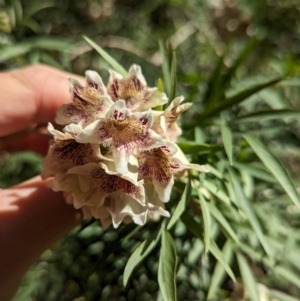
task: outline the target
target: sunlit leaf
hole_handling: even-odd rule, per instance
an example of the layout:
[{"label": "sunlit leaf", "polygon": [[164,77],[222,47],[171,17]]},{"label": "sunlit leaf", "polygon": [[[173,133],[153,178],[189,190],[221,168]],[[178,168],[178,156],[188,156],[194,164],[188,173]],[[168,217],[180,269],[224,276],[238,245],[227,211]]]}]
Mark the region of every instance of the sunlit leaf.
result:
[{"label": "sunlit leaf", "polygon": [[296,206],[300,209],[300,200],[297,192],[287,172],[284,168],[279,160],[260,142],[254,138],[248,135],[244,135],[245,138],[249,144],[256,154],[264,164],[270,171],[274,176],[289,196]]},{"label": "sunlit leaf", "polygon": [[229,264],[227,259],[230,259],[225,257],[223,253],[219,248],[216,243],[212,240],[211,239],[210,247],[210,251],[223,267],[232,280],[235,282],[236,280],[235,276]]},{"label": "sunlit leaf", "polygon": [[217,145],[213,145],[196,143],[192,141],[179,141],[181,142],[177,142],[177,144],[182,150],[185,154],[193,154],[217,152],[218,151],[224,150],[225,149],[221,146]]},{"label": "sunlit leaf", "polygon": [[82,37],[94,48],[92,49],[94,49],[106,60],[108,64],[110,64],[113,69],[124,77],[126,77],[127,73],[127,71],[112,57],[104,50],[97,44],[89,38],[85,36]]},{"label": "sunlit leaf", "polygon": [[277,180],[270,174],[265,170],[262,169],[265,167],[261,166],[257,166],[250,164],[246,164],[235,162],[235,164],[234,166],[242,171],[244,171],[248,173],[250,175],[258,179],[260,179],[269,183],[277,183]]},{"label": "sunlit leaf", "polygon": [[232,204],[231,203],[231,201],[229,197],[225,194],[224,190],[221,189],[215,185],[212,181],[204,180],[201,183],[203,187],[204,187],[207,189],[214,195],[223,202],[228,205]]},{"label": "sunlit leaf", "polygon": [[123,283],[124,287],[126,286],[134,269],[145,259],[157,244],[159,240],[161,235],[161,231],[157,230],[138,246],[134,251],[128,260],[124,270],[123,279]]},{"label": "sunlit leaf", "polygon": [[[203,240],[203,233],[202,235],[203,230],[201,225],[187,212],[184,212],[181,217],[182,222],[187,226],[188,230],[201,240]],[[235,278],[234,274],[228,263],[225,259],[222,253],[219,248],[213,240],[211,240],[210,243],[210,250],[211,252],[224,268],[233,281],[236,281]]]},{"label": "sunlit leaf", "polygon": [[169,101],[171,101],[175,98],[176,94],[177,86],[177,63],[176,54],[177,53],[173,52],[171,63],[170,78],[171,81],[170,82],[169,97]]},{"label": "sunlit leaf", "polygon": [[158,277],[158,281],[159,285],[164,301],[176,301],[177,299],[176,273],[177,258],[177,254],[174,242],[172,237],[168,230],[163,229],[161,239],[161,247],[159,260]]},{"label": "sunlit leaf", "polygon": [[274,110],[267,110],[255,112],[245,115],[241,116],[237,118],[238,121],[247,122],[252,122],[265,120],[282,118],[291,117],[298,117],[298,119],[300,115],[300,111],[298,111],[287,109],[280,109],[276,110],[272,109]]},{"label": "sunlit leaf", "polygon": [[167,226],[167,229],[170,230],[178,220],[185,209],[188,201],[190,197],[191,193],[191,182],[189,178],[188,180],[184,190],[183,194],[170,220]]},{"label": "sunlit leaf", "polygon": [[170,74],[170,69],[168,59],[163,42],[160,39],[159,44],[159,49],[162,60],[162,64],[163,78],[166,89],[168,94],[170,94],[171,79]]},{"label": "sunlit leaf", "polygon": [[246,260],[242,254],[238,253],[236,255],[240,271],[243,281],[244,285],[246,286],[247,292],[251,300],[252,301],[259,301],[262,299],[260,299],[257,287],[256,281],[250,268]]},{"label": "sunlit leaf", "polygon": [[201,115],[201,119],[208,118],[218,114],[219,113],[223,110],[231,107],[236,104],[240,103],[252,95],[256,93],[265,88],[275,84],[281,81],[281,80],[285,77],[281,76],[274,79],[272,79],[262,83],[256,84],[242,91],[237,93],[233,96],[227,97],[221,101],[215,106],[204,111]]},{"label": "sunlit leaf", "polygon": [[[212,274],[207,297],[208,300],[216,300],[215,298],[219,292],[219,289],[226,275],[226,272],[223,265],[218,261],[216,265]],[[233,250],[231,244],[229,240],[227,240],[223,247],[222,251],[225,261],[230,263],[232,258],[233,252]]]},{"label": "sunlit leaf", "polygon": [[216,219],[220,224],[228,233],[234,241],[238,243],[239,241],[239,240],[236,234],[224,216],[215,205],[211,202],[207,204],[207,205],[210,212]]},{"label": "sunlit leaf", "polygon": [[230,169],[229,168],[230,177],[234,190],[235,195],[246,215],[248,219],[260,242],[268,255],[272,257],[272,253],[270,248],[266,240],[262,229],[253,207],[250,201],[246,197],[244,193],[240,183],[237,178],[237,177],[234,172]]},{"label": "sunlit leaf", "polygon": [[300,301],[300,299],[294,297],[280,291],[271,289],[270,292],[270,296],[280,301]]},{"label": "sunlit leaf", "polygon": [[289,282],[292,283],[299,288],[300,288],[300,282],[299,275],[293,272],[287,268],[286,267],[277,265],[274,269],[274,272],[275,274],[284,278]]},{"label": "sunlit leaf", "polygon": [[201,192],[199,188],[198,190],[198,194],[199,202],[201,206],[201,210],[203,219],[204,229],[204,237],[205,249],[205,253],[208,254],[210,247],[210,236],[211,220],[210,213],[208,209],[208,205]]},{"label": "sunlit leaf", "polygon": [[230,129],[227,124],[226,125],[224,118],[221,124],[221,134],[225,150],[226,153],[228,158],[231,165],[233,164],[232,155],[232,134]]}]

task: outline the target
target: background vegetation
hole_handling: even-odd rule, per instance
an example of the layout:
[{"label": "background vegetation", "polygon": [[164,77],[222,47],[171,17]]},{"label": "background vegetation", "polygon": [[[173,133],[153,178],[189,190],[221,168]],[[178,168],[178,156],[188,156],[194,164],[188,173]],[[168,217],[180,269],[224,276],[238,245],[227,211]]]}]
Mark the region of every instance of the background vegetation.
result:
[{"label": "background vegetation", "polygon": [[[210,174],[190,174],[188,178],[176,183],[169,206],[174,216],[171,223],[163,220],[140,227],[130,225],[104,231],[97,221],[89,220],[50,249],[46,250],[25,277],[15,301],[154,300],[269,300],[296,301],[300,295],[300,231],[300,201],[298,197],[300,156],[299,108],[300,80],[298,76],[300,53],[300,5],[298,0],[215,1],[179,0],[105,0],[101,1],[87,0],[44,1],[2,0],[0,12],[0,69],[5,70],[40,62],[80,74],[87,69],[95,69],[107,80],[109,64],[83,39],[82,34],[90,37],[126,68],[135,63],[140,64],[150,85],[156,85],[158,78],[162,78],[168,96],[182,95],[195,105],[182,118],[183,135],[179,144],[192,162],[210,165]],[[7,187],[39,173],[42,158],[32,153],[4,154],[0,155],[0,186]]]}]

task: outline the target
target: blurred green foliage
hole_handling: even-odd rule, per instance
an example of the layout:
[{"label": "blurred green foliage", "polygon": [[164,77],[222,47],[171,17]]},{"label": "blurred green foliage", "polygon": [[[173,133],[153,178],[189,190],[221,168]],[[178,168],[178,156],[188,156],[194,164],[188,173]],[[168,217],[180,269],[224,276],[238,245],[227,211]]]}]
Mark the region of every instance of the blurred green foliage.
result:
[{"label": "blurred green foliage", "polygon": [[[299,188],[299,148],[300,142],[299,121],[300,107],[299,103],[300,81],[299,77],[300,39],[300,4],[296,0],[230,1],[165,0],[160,1],[114,0],[49,1],[1,0],[0,5],[0,68],[4,70],[36,63],[44,63],[82,75],[86,69],[95,69],[107,80],[109,64],[82,39],[82,34],[90,37],[127,69],[132,63],[140,64],[151,87],[160,77],[168,94],[182,95],[195,105],[182,117],[183,136],[178,143],[193,163],[210,164],[211,173],[191,176],[191,189],[185,200],[186,208],[170,232],[177,251],[177,300],[296,300],[300,293],[299,273],[300,267],[298,258],[300,250],[299,221],[300,217],[294,185]],[[144,242],[152,234],[159,236],[159,229],[164,228],[164,222],[148,223],[145,227],[123,226],[117,230],[103,230],[97,221],[88,220],[49,250],[45,251],[26,276],[16,297],[15,301],[153,300],[163,300],[157,277],[166,250],[159,244],[152,244],[142,263],[136,266],[127,286],[123,288],[123,273],[128,259],[139,242]],[[0,186],[6,187],[22,181],[38,173],[40,169],[41,158],[29,153],[0,155]],[[169,207],[171,211],[181,198],[186,183],[176,182]],[[238,281],[232,281],[229,274],[234,274]],[[281,165],[269,150],[281,161]],[[170,245],[167,239],[162,245]],[[263,290],[268,297],[262,298]],[[292,179],[283,170],[282,164]]]}]

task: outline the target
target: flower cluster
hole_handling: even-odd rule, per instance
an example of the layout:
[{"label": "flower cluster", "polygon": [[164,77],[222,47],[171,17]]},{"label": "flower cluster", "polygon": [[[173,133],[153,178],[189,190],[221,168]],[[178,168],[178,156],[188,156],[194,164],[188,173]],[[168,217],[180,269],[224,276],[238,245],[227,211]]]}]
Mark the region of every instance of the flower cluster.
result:
[{"label": "flower cluster", "polygon": [[110,70],[110,79],[106,87],[101,78],[95,71],[86,71],[86,85],[74,79],[70,79],[70,92],[72,99],[72,103],[63,105],[57,113],[56,122],[61,125],[65,125],[63,132],[54,129],[51,123],[47,127],[54,138],[44,162],[42,174],[43,178],[53,177],[52,186],[53,190],[66,192],[67,200],[77,208],[82,208],[86,217],[93,216],[100,219],[104,228],[108,227],[112,223],[115,228],[119,226],[121,222],[134,222],[142,226],[146,221],[147,216],[154,219],[163,216],[169,217],[169,212],[165,210],[164,203],[169,201],[175,175],[179,172],[196,166],[190,164],[175,143],[177,137],[181,134],[181,130],[177,124],[177,120],[180,114],[190,107],[190,103],[181,104],[184,97],[176,97],[164,111],[157,111],[150,109],[166,104],[168,100],[167,96],[156,88],[149,88],[139,66],[134,65],[130,68],[126,78],[115,72]]}]

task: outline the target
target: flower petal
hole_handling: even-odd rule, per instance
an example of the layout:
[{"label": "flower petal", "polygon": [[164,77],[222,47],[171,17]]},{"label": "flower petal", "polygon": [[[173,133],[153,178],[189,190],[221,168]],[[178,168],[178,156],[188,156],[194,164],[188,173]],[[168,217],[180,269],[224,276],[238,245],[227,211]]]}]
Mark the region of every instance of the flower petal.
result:
[{"label": "flower petal", "polygon": [[105,116],[106,113],[109,109],[113,103],[107,93],[104,85],[100,76],[94,71],[88,70],[90,71],[86,71],[86,79],[87,85],[85,86],[81,83],[75,79],[69,79],[70,89],[70,93],[72,97],[73,103],[64,105],[58,110],[56,118],[56,122],[59,124],[64,124],[73,123],[85,125],[93,121],[97,118],[101,118]]},{"label": "flower petal", "polygon": [[143,113],[132,113],[126,108],[124,100],[118,100],[111,108],[104,119],[94,122],[86,127],[77,137],[76,140],[81,143],[100,143],[111,150],[117,171],[122,174],[126,174],[128,171],[128,163],[130,155],[135,149],[142,150],[146,150],[158,147],[164,145],[165,143],[160,136],[150,129],[153,118],[151,110]]},{"label": "flower petal", "polygon": [[181,104],[185,97],[181,96],[176,98],[175,98],[168,107],[163,113],[164,117],[165,117],[166,127],[166,138],[173,142],[177,140],[176,139],[182,132],[181,128],[177,125],[177,121],[181,113],[188,109],[192,104],[193,103],[189,103]]},{"label": "flower petal", "polygon": [[145,225],[146,219],[147,207],[142,205],[138,203],[128,195],[120,194],[111,195],[106,201],[105,204],[112,217],[112,221],[114,228],[117,228],[126,216],[131,217],[134,222],[139,225]]},{"label": "flower petal", "polygon": [[127,77],[125,79],[117,73],[110,71],[110,77],[109,82],[107,88],[108,93],[115,102],[119,99],[124,99],[128,108],[133,111],[143,110],[163,104],[167,103],[168,100],[166,94],[161,92],[156,88],[148,88],[146,81],[141,71],[141,67],[137,65],[132,65],[129,70]]},{"label": "flower petal", "polygon": [[67,173],[72,174],[81,175],[87,177],[90,181],[91,188],[89,189],[93,192],[89,196],[89,198],[85,198],[84,205],[88,202],[88,204],[98,206],[102,206],[106,197],[117,192],[121,192],[125,195],[129,195],[138,202],[143,205],[145,204],[145,195],[144,188],[142,182],[134,183],[117,175],[107,174],[103,168],[99,164],[93,163],[89,163],[83,166],[78,166],[71,168]]}]

